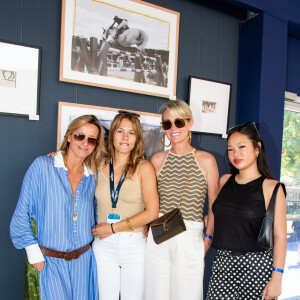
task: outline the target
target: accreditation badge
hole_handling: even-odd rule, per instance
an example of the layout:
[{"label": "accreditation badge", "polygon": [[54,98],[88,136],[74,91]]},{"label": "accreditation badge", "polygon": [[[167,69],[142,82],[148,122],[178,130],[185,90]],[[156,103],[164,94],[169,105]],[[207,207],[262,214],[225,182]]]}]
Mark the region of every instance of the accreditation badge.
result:
[{"label": "accreditation badge", "polygon": [[110,224],[119,222],[121,219],[121,218],[120,214],[116,213],[108,213],[107,216],[107,223]]}]

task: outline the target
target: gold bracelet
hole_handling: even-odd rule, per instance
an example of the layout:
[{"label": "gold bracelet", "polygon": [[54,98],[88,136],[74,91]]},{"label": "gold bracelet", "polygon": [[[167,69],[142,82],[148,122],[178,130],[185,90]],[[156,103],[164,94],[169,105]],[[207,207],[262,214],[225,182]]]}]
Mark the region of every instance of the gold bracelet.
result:
[{"label": "gold bracelet", "polygon": [[130,221],[128,217],[126,219],[128,226],[131,232],[132,230],[133,232],[133,228]]}]

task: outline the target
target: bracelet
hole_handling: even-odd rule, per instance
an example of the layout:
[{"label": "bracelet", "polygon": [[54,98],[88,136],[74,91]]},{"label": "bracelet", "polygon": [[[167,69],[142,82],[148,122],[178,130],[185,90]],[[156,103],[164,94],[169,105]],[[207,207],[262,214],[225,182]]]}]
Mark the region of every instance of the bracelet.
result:
[{"label": "bracelet", "polygon": [[213,236],[209,235],[210,234],[205,234],[204,237],[206,237],[210,239],[211,241],[213,238]]},{"label": "bracelet", "polygon": [[279,268],[273,267],[273,271],[275,271],[283,274],[284,272],[284,270]]},{"label": "bracelet", "polygon": [[113,228],[113,223],[111,223],[111,229],[113,234],[115,234],[115,232]]},{"label": "bracelet", "polygon": [[130,221],[128,217],[126,219],[128,226],[131,232],[132,230],[133,232],[133,228]]}]

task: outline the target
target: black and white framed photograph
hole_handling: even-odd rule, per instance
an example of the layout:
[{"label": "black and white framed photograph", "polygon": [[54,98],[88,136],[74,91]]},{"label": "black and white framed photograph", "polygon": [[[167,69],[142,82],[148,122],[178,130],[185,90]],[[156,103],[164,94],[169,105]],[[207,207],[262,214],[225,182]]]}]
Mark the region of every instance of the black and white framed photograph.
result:
[{"label": "black and white framed photograph", "polygon": [[142,1],[134,0],[105,0],[101,1],[91,0],[62,0],[62,9],[60,69],[59,79],[63,81],[114,89],[169,98],[176,98],[177,65],[179,24],[180,13]]},{"label": "black and white framed photograph", "polygon": [[231,93],[231,84],[223,82],[210,80],[193,76],[189,76],[189,96],[188,98],[189,104],[193,113],[194,121],[192,129],[193,132],[201,132],[206,133],[226,135],[228,123],[228,117]]},{"label": "black and white framed photograph", "polygon": [[[59,149],[68,126],[72,120],[82,115],[87,114],[92,114],[96,116],[100,122],[102,126],[104,134],[104,139],[107,140],[108,135],[111,123],[113,119],[120,109],[116,108],[105,107],[71,103],[63,102],[59,102],[58,111],[57,141],[57,149]],[[160,123],[161,121],[161,114],[148,113],[144,112],[127,110],[126,111],[132,112],[139,115],[139,117],[142,127],[143,134],[143,138],[145,143],[145,158],[150,160],[153,154],[166,150],[162,143],[163,134]]]},{"label": "black and white framed photograph", "polygon": [[35,46],[12,42],[8,41],[0,40],[0,114],[33,117],[36,120],[39,113],[40,73],[41,48]]}]

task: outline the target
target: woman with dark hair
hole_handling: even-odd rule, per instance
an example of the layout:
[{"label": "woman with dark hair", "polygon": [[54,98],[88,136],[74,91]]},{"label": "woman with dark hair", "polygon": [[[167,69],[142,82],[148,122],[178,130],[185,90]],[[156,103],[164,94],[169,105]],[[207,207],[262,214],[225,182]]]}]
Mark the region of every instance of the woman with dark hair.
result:
[{"label": "woman with dark hair", "polygon": [[285,260],[287,242],[286,237],[286,207],[284,191],[280,186],[277,194],[274,215],[274,254],[273,258],[270,251],[259,247],[257,241],[260,229],[274,188],[278,182],[272,175],[266,159],[264,143],[253,121],[229,129],[227,141],[227,157],[231,173],[223,175],[220,180],[220,192],[212,207],[214,218],[214,234],[212,246],[218,250],[213,265],[213,273],[210,281],[207,300],[230,299],[259,299],[263,298],[267,300],[277,298],[281,293],[281,284]]},{"label": "woman with dark hair", "polygon": [[119,300],[120,294],[122,300],[142,300],[144,293],[144,268],[146,240],[143,236],[144,226],[153,220],[158,216],[158,196],[154,169],[150,162],[144,160],[144,144],[139,116],[130,112],[122,111],[113,120],[110,128],[108,140],[108,157],[101,166],[98,175],[98,181],[95,195],[97,199],[98,211],[98,225],[91,231],[95,236],[93,247],[97,262],[98,274],[99,300]]},{"label": "woman with dark hair", "polygon": [[[94,115],[83,115],[73,120],[69,125],[59,152],[54,156],[49,157],[43,156],[38,157],[29,168],[25,175],[18,203],[13,216],[10,227],[11,238],[16,248],[25,248],[29,263],[38,272],[36,281],[39,286],[41,300],[55,300],[59,299],[72,300],[98,300],[97,275],[96,262],[90,244],[93,239],[91,230],[95,225],[95,206],[94,196],[96,184],[96,171],[105,151],[102,132],[100,123]],[[38,292],[29,294],[29,299],[38,299]],[[31,225],[36,226],[37,234],[35,238]]]}]

